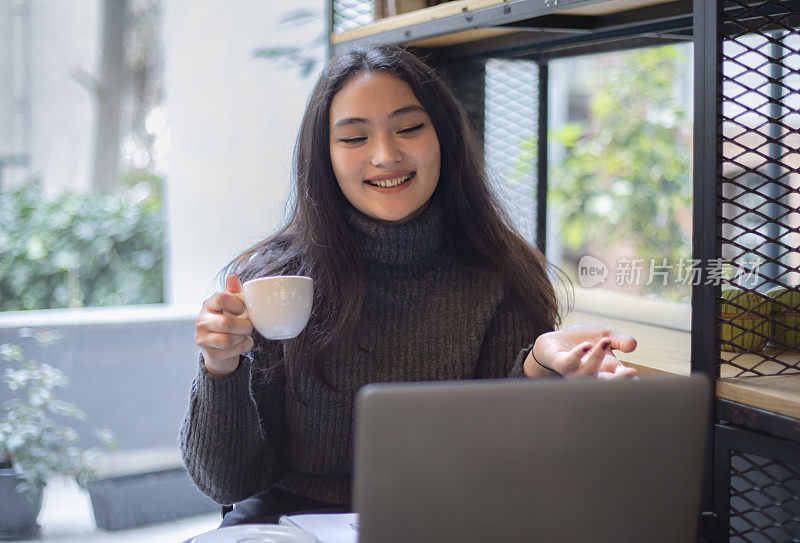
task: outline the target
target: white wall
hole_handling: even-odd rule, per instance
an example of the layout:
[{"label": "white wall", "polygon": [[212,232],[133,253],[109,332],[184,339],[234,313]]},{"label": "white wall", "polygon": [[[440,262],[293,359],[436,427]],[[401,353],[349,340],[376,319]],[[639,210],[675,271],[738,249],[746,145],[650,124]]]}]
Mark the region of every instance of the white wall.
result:
[{"label": "white wall", "polygon": [[[166,59],[166,105],[169,112],[170,140],[167,180],[168,213],[171,235],[166,283],[168,301],[178,306],[199,308],[201,302],[216,289],[215,274],[233,257],[274,230],[281,222],[290,169],[291,155],[300,118],[315,76],[302,80],[297,70],[287,69],[275,62],[252,57],[258,47],[298,44],[323,32],[323,0],[297,0],[287,8],[282,3],[260,0],[235,0],[227,2],[198,2],[190,0],[171,0],[165,3],[164,35]],[[276,28],[276,20],[287,11],[306,7],[320,12],[319,23],[315,28]]]},{"label": "white wall", "polygon": [[0,126],[4,127],[0,131],[0,156],[17,150],[19,135],[15,139],[12,129],[14,124],[13,105],[19,84],[15,79],[13,71],[12,56],[18,56],[14,43],[14,28],[11,11],[11,0],[0,0]]}]

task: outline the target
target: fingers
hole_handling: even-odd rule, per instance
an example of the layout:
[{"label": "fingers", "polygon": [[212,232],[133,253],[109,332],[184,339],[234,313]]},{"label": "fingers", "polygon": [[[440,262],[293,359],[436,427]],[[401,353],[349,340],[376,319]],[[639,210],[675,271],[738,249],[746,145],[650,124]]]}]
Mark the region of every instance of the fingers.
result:
[{"label": "fingers", "polygon": [[[626,334],[622,334],[615,330],[596,326],[591,326],[593,334],[597,341],[607,337],[611,339],[611,349],[618,350],[628,353],[636,349],[637,343],[636,339],[631,336]],[[589,329],[591,325],[581,325],[583,329]]]},{"label": "fingers", "polygon": [[216,348],[208,346],[202,349],[204,358],[207,361],[215,361],[233,358],[251,350],[255,346],[252,337],[247,336],[240,342],[225,348]]},{"label": "fingers", "polygon": [[245,335],[231,334],[225,333],[209,332],[204,334],[197,344],[204,348],[212,348],[220,350],[228,349],[240,344],[251,336]]},{"label": "fingers", "polygon": [[580,369],[583,359],[587,352],[592,348],[592,344],[588,342],[583,342],[572,349],[564,355],[561,356],[554,365],[553,369],[555,369],[566,376],[574,373]]},{"label": "fingers", "polygon": [[240,315],[244,312],[245,308],[243,300],[235,294],[227,291],[220,291],[204,302],[204,308],[215,313],[227,313],[233,315]]},{"label": "fingers", "polygon": [[225,291],[232,293],[242,293],[242,284],[240,279],[236,273],[232,273],[226,278],[226,282]]},{"label": "fingers", "polygon": [[[209,349],[207,359],[217,359],[235,356],[252,348],[252,339],[253,327],[250,319],[211,310],[215,307],[229,307],[226,302],[219,302],[225,293],[221,293],[209,299],[195,321],[195,343],[205,351]],[[228,296],[235,296],[227,293]]]},{"label": "fingers", "polygon": [[245,309],[245,305],[241,296],[242,290],[242,284],[238,275],[231,273],[226,280],[225,290],[216,293],[204,302],[204,307],[210,311],[220,313],[229,313],[235,315],[239,315],[243,313]]},{"label": "fingers", "polygon": [[611,339],[606,337],[597,342],[586,354],[577,373],[584,376],[598,376],[602,364],[606,355],[610,353]]},{"label": "fingers", "polygon": [[215,313],[206,311],[199,314],[195,322],[197,332],[213,333],[213,332],[246,336],[252,334],[253,330],[252,320],[246,318],[238,317],[234,315],[222,313]]},{"label": "fingers", "polygon": [[596,378],[604,380],[631,378],[629,379],[639,379],[637,375],[638,372],[633,368],[626,367],[620,364],[612,371],[599,371]]},{"label": "fingers", "polygon": [[633,351],[637,345],[636,340],[632,337],[601,326],[583,323],[570,326],[564,329],[543,334],[537,338],[536,343],[538,347],[537,354],[542,364],[557,371],[566,377],[596,377],[605,379],[636,376],[636,369],[626,367],[612,354],[612,349],[627,353]]},{"label": "fingers", "polygon": [[627,367],[620,363],[615,369],[614,374],[613,374],[615,378],[624,377],[622,378],[630,377],[634,377],[639,373],[635,368]]},{"label": "fingers", "polygon": [[635,350],[637,343],[636,339],[628,335],[621,334],[614,330],[610,330],[611,348],[627,353]]},{"label": "fingers", "polygon": [[242,285],[237,274],[230,274],[226,280],[226,290],[215,294],[205,301],[202,308],[195,321],[195,343],[201,347],[207,371],[216,377],[221,377],[234,371],[238,365],[240,355],[252,349],[254,345],[252,323],[249,318],[238,316],[244,314],[245,306],[241,297]]},{"label": "fingers", "polygon": [[636,340],[629,335],[621,334],[615,330],[594,324],[588,323],[577,323],[562,329],[575,341],[587,341],[596,342],[605,337],[609,337],[612,341],[611,348],[617,350],[624,352],[631,352],[636,348],[637,344]]},{"label": "fingers", "polygon": [[611,338],[604,338],[593,347],[588,353],[583,361],[577,374],[583,376],[595,376],[600,379],[610,379],[635,377],[638,373],[636,369],[624,366],[612,353]]}]

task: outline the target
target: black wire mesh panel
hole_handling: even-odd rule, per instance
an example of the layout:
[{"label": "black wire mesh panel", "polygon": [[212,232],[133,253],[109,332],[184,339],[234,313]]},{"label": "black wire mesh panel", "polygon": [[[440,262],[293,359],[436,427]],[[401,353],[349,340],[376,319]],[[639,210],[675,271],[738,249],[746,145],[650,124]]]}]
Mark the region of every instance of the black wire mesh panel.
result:
[{"label": "black wire mesh panel", "polygon": [[795,0],[725,0],[720,2],[721,136],[722,167],[718,187],[721,260],[708,264],[705,281],[719,285],[717,327],[721,350],[717,363],[722,376],[758,376],[800,372],[800,202],[800,41],[800,5]]},{"label": "black wire mesh panel", "polygon": [[521,234],[532,244],[536,241],[536,193],[537,187],[536,170],[537,148],[538,65],[534,61],[509,59],[489,59],[486,64],[485,89],[485,117],[484,148],[487,170],[497,193],[505,205]]},{"label": "black wire mesh panel", "polygon": [[333,32],[336,33],[354,29],[373,22],[374,18],[374,4],[373,0],[333,0]]},{"label": "black wire mesh panel", "polygon": [[731,467],[730,490],[730,527],[729,534],[731,542],[766,543],[800,542],[800,466],[790,464],[732,450],[730,454]]},{"label": "black wire mesh panel", "polygon": [[482,145],[484,135],[485,117],[485,71],[486,61],[479,59],[470,59],[446,62],[436,67],[438,73],[453,93],[464,109],[479,141]]}]

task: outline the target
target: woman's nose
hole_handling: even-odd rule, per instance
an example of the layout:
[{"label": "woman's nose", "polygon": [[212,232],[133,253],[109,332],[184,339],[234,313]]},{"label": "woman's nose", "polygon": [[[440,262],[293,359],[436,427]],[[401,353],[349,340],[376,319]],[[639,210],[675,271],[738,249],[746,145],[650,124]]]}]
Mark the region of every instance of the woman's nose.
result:
[{"label": "woman's nose", "polygon": [[376,167],[387,167],[402,161],[403,157],[402,151],[396,144],[391,136],[380,136],[375,139],[373,150],[372,165]]}]

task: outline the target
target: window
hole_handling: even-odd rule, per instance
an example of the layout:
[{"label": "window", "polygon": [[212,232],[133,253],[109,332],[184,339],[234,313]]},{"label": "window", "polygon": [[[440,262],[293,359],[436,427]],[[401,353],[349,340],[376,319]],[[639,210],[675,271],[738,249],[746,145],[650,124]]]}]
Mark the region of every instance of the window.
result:
[{"label": "window", "polygon": [[43,10],[27,2],[10,3],[0,15],[0,23],[11,31],[0,35],[4,61],[0,66],[0,221],[0,311],[155,303],[164,301],[163,274],[165,229],[162,211],[163,169],[169,129],[162,100],[161,0],[140,0],[128,2],[59,3]]},{"label": "window", "polygon": [[[580,286],[605,288],[651,298],[688,303],[690,294],[692,187],[691,152],[692,125],[691,112],[691,51],[687,45],[673,45],[559,60],[551,63],[550,95],[554,98],[550,108],[550,130],[548,208],[553,217],[556,243],[548,247],[548,257],[562,267]],[[591,273],[592,267],[600,271],[605,265],[607,276]]]},{"label": "window", "polygon": [[[549,65],[548,113],[549,117],[547,258],[565,271],[580,292],[580,287],[629,293],[636,296],[689,304],[691,272],[692,171],[691,166],[691,50],[689,45],[666,46],[553,60]],[[491,59],[486,64],[486,125],[485,145],[487,168],[522,234],[533,243],[536,227],[537,89],[537,63],[526,60]]]}]

